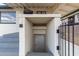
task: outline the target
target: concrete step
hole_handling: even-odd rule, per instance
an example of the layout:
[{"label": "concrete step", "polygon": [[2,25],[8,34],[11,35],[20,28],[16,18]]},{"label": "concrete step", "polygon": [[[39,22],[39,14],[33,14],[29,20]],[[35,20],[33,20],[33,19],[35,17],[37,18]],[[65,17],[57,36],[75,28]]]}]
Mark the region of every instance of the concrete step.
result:
[{"label": "concrete step", "polygon": [[46,52],[31,52],[26,56],[52,56],[50,53]]}]

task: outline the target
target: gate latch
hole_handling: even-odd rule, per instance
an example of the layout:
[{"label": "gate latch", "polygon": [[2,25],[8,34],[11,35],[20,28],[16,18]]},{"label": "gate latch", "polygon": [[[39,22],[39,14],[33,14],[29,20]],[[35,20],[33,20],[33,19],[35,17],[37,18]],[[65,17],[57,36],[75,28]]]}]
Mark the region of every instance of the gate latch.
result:
[{"label": "gate latch", "polygon": [[59,46],[57,46],[57,50],[59,50]]},{"label": "gate latch", "polygon": [[57,33],[59,33],[59,29],[57,29]]}]

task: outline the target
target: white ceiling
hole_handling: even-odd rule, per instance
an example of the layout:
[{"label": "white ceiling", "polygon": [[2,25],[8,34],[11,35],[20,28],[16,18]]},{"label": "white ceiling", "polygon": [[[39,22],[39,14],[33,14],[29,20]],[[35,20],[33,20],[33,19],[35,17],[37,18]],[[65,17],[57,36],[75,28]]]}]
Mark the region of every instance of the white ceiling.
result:
[{"label": "white ceiling", "polygon": [[49,17],[28,17],[30,18],[25,18],[28,19],[31,23],[36,24],[46,24],[53,18]]},{"label": "white ceiling", "polygon": [[[52,11],[52,13],[57,14],[61,14],[63,16],[78,9],[79,9],[79,3],[7,3],[8,6],[14,8],[23,8],[23,7],[27,10],[28,9],[32,9],[36,10],[37,9],[42,9],[43,8],[44,10],[44,7],[46,11],[47,10]],[[36,9],[34,9],[34,8],[35,8]]]},{"label": "white ceiling", "polygon": [[49,5],[49,7],[54,5],[55,4],[57,3],[5,3],[9,6],[14,7],[27,7],[25,8],[30,7],[48,7]]},{"label": "white ceiling", "polygon": [[27,5],[29,7],[37,6],[35,7],[39,6],[37,7],[41,7],[45,6],[43,7],[52,6],[55,4],[53,3],[28,3],[23,5]]}]

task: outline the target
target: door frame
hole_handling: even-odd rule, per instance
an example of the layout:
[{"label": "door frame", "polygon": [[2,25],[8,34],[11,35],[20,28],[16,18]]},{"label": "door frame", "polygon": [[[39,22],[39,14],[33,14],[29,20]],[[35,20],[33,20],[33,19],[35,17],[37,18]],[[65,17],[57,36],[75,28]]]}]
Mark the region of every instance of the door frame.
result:
[{"label": "door frame", "polygon": [[[54,20],[56,20],[52,18],[57,18],[59,21],[58,25],[55,26],[59,26],[61,24],[60,17],[61,19],[61,14],[21,14],[16,17],[20,18],[19,21],[21,22],[18,22],[24,25],[25,25],[25,24],[26,18],[31,17],[52,17],[51,21],[53,19]],[[26,37],[25,39],[26,35],[25,37],[25,33],[26,29],[25,31],[25,26],[24,27],[19,29],[21,29],[19,32],[20,36],[19,34],[20,39],[19,40],[20,44],[19,42],[19,56],[25,56],[26,55],[25,50],[26,50],[25,45],[26,42],[25,41]],[[21,12],[20,10],[19,12]],[[23,20],[22,21],[22,19],[23,19]],[[24,31],[23,32],[23,30],[24,30]],[[56,40],[56,37],[55,38]],[[57,38],[57,40],[58,40],[58,39]],[[47,50],[47,47],[46,48]]]}]

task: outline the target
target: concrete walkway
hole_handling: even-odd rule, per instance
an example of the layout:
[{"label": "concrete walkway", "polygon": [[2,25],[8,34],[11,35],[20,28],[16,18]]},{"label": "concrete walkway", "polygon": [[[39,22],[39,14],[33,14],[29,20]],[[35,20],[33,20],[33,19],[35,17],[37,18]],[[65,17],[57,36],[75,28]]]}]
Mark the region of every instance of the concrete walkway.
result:
[{"label": "concrete walkway", "polygon": [[51,53],[43,52],[31,52],[26,56],[52,56],[52,54]]}]

